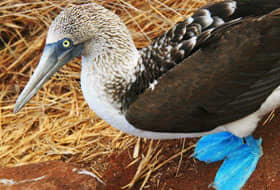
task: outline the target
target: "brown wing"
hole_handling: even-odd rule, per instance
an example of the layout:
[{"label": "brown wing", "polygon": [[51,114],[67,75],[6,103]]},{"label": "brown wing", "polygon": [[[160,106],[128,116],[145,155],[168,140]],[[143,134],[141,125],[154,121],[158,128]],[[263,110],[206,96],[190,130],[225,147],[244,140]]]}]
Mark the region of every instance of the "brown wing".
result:
[{"label": "brown wing", "polygon": [[280,9],[260,19],[245,19],[240,23],[230,28],[221,28],[214,31],[211,38],[197,51],[178,65],[174,67],[158,79],[158,83],[153,91],[148,88],[143,94],[139,95],[136,101],[132,103],[126,113],[126,119],[137,128],[150,131],[169,132],[202,132],[211,130],[219,125],[233,121],[243,117],[257,110],[267,97],[280,83]]},{"label": "brown wing", "polygon": [[141,94],[150,86],[148,85],[163,75],[199,49],[211,35],[211,31],[223,25],[223,28],[231,26],[239,20],[235,20],[250,16],[258,16],[266,14],[272,11],[280,6],[280,0],[238,0],[232,1],[228,0],[226,1],[213,3],[196,10],[190,18],[178,23],[171,29],[164,34],[154,39],[150,45],[144,48],[139,50],[140,55],[139,64],[145,67],[143,72],[136,73],[136,80],[129,88],[121,99],[123,112],[129,108],[129,107],[137,98]]}]

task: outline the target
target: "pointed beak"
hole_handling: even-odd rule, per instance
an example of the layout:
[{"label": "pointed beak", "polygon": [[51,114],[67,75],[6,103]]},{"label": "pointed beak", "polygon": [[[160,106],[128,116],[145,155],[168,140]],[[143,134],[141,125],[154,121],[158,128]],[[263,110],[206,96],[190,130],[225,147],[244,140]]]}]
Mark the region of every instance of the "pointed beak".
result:
[{"label": "pointed beak", "polygon": [[14,113],[16,113],[21,110],[24,105],[34,96],[41,87],[44,84],[48,81],[51,76],[55,73],[64,65],[72,59],[80,55],[82,50],[82,46],[81,45],[77,45],[70,49],[65,51],[61,51],[56,43],[52,43],[54,44],[48,44],[46,45],[42,55],[40,61],[31,78],[19,96],[16,102],[14,109]]}]

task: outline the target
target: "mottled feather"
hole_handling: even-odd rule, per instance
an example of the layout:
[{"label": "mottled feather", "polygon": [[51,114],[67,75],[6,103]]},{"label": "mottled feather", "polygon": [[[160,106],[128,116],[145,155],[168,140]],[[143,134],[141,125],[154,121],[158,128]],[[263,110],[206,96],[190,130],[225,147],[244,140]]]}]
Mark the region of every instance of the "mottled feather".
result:
[{"label": "mottled feather", "polygon": [[[212,8],[212,12],[203,7],[197,10],[192,16],[185,20],[177,23],[173,28],[164,34],[154,39],[150,45],[138,51],[140,54],[139,65],[145,68],[136,73],[136,81],[131,86],[122,100],[122,110],[126,110],[132,102],[136,99],[138,95],[144,92],[144,90],[148,88],[150,84],[190,55],[204,42],[208,39],[213,29],[224,24],[223,20],[233,14],[236,8],[236,1],[229,1],[227,2],[218,3],[218,8],[213,9],[211,5],[207,8]],[[217,3],[212,6],[216,7]]]},{"label": "mottled feather", "polygon": [[259,109],[261,105],[265,100],[280,83],[280,76],[278,72],[280,65],[280,16],[278,10],[266,16],[259,18],[244,18],[235,24],[228,27],[221,26],[213,30],[210,35],[196,50],[193,54],[160,77],[157,85],[153,91],[147,90],[137,98],[126,113],[126,118],[134,127],[144,130],[150,130],[160,132],[203,132],[211,130],[219,126],[239,119]]}]

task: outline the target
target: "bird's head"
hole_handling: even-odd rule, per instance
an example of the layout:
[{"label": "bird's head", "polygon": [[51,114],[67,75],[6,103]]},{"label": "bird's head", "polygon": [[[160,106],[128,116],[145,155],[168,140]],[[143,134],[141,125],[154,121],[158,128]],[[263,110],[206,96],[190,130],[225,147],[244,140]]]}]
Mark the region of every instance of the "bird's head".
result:
[{"label": "bird's head", "polygon": [[88,42],[97,41],[101,38],[100,35],[106,36],[110,38],[118,33],[118,28],[123,27],[118,16],[101,6],[93,3],[89,4],[79,5],[67,8],[59,14],[51,24],[49,28],[45,47],[39,63],[32,76],[17,100],[14,109],[15,114],[33,97],[43,84],[47,82],[50,77],[61,68],[61,67],[74,58],[84,54]]}]

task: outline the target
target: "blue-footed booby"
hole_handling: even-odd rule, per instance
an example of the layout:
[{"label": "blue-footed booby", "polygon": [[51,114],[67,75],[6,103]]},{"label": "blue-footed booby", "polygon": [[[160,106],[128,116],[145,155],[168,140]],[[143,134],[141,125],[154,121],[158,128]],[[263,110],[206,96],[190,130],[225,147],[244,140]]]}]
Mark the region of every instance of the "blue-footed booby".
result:
[{"label": "blue-footed booby", "polygon": [[136,49],[130,34],[126,27],[116,14],[95,3],[76,5],[61,12],[50,25],[44,50],[41,59],[30,80],[18,98],[14,109],[15,113],[19,111],[48,79],[65,64],[77,56],[82,56],[81,86],[84,97],[90,108],[111,125],[125,132],[136,136],[157,139],[168,139],[203,136],[198,143],[193,154],[199,160],[207,162],[224,161],[216,176],[212,186],[218,189],[240,189],[253,172],[262,153],[261,140],[254,139],[252,135],[262,117],[280,105],[280,96],[278,87],[280,83],[280,7],[280,0],[236,0],[215,3],[207,5],[199,9],[190,17],[176,24],[173,28],[162,35],[154,39],[150,45],[142,49]]}]

